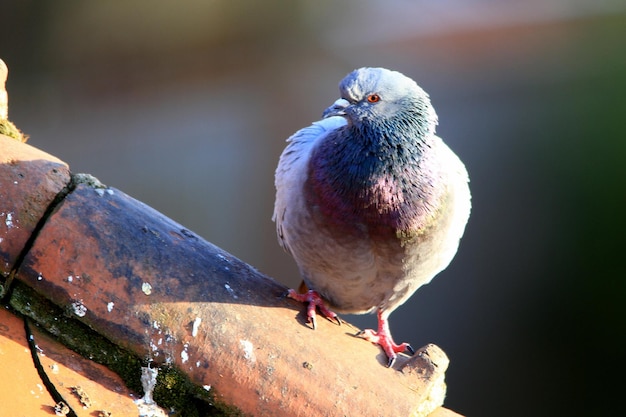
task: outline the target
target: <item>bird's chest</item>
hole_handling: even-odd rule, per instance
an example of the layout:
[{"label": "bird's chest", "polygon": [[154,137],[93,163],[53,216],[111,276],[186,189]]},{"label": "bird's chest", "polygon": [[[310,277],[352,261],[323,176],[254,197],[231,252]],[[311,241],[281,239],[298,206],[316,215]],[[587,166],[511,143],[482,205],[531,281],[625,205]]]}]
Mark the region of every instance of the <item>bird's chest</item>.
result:
[{"label": "bird's chest", "polygon": [[367,149],[349,150],[336,145],[332,150],[322,148],[313,154],[308,167],[308,173],[304,188],[305,199],[313,221],[320,227],[326,228],[337,234],[358,236],[366,234],[369,239],[386,239],[413,235],[428,224],[436,210],[440,194],[433,170],[428,168],[428,161],[408,152],[403,148],[379,150]]}]

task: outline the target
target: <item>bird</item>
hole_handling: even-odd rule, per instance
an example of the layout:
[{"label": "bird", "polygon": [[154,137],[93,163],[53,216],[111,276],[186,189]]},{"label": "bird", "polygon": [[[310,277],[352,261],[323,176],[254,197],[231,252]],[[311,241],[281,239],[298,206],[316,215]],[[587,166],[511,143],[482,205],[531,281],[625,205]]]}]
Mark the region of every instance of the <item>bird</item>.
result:
[{"label": "bird", "polygon": [[448,266],[456,253],[471,211],[471,198],[468,173],[462,161],[435,133],[438,118],[428,95],[415,81],[401,73],[383,68],[364,67],[352,71],[339,83],[340,97],[322,113],[322,118],[289,137],[275,172],[276,195],[273,216],[280,245],[294,258],[305,286],[303,294],[291,288],[285,295],[298,301],[308,303],[307,322],[316,329],[316,307],[328,319],[342,324],[335,311],[348,314],[377,313],[378,328],[362,330],[355,335],[380,346],[386,355],[388,368],[393,366],[399,353],[416,353],[409,343],[396,344],[390,332],[389,315],[423,285]]}]

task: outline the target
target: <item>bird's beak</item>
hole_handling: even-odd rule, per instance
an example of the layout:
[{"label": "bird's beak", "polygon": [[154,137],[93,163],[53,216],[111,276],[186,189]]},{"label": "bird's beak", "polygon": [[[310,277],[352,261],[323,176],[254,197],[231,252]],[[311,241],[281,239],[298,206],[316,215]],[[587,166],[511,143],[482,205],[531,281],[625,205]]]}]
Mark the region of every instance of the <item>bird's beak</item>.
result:
[{"label": "bird's beak", "polygon": [[345,109],[351,104],[348,100],[341,98],[334,102],[331,106],[324,110],[323,114],[323,118],[334,116],[345,116],[346,114]]}]

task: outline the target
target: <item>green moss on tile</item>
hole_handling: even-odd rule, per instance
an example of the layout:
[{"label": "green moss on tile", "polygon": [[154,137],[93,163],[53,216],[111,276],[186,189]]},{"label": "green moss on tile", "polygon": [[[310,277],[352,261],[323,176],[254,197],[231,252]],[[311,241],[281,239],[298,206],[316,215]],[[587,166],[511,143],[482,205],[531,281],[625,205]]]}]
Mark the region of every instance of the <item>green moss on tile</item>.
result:
[{"label": "green moss on tile", "polygon": [[[15,312],[28,317],[38,324],[39,328],[50,334],[61,343],[83,356],[112,370],[122,378],[129,389],[137,393],[142,393],[141,376],[141,367],[148,363],[145,359],[117,345],[74,318],[72,313],[65,311],[17,279],[13,284],[8,306]],[[243,413],[236,408],[228,405],[215,402],[215,394],[213,390],[207,390],[191,382],[187,375],[174,367],[165,365],[160,367],[153,396],[158,405],[167,410],[173,410],[173,417],[244,417]]]}]

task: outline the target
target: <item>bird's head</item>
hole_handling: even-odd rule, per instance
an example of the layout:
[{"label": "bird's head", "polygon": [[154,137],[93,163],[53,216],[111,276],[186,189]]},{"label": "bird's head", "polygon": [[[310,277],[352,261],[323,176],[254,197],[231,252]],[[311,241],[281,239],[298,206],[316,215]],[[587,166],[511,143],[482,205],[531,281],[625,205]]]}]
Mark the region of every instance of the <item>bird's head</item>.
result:
[{"label": "bird's head", "polygon": [[359,127],[363,124],[373,123],[403,127],[416,128],[425,136],[434,133],[437,122],[437,116],[431,104],[427,93],[422,89],[411,79],[398,72],[380,68],[360,68],[348,74],[339,84],[341,98],[323,112],[323,117],[344,116],[350,124]]}]

